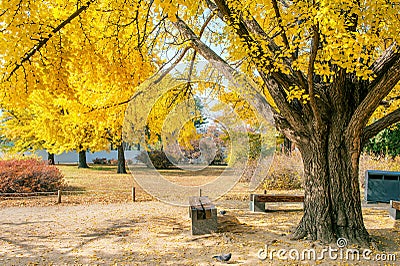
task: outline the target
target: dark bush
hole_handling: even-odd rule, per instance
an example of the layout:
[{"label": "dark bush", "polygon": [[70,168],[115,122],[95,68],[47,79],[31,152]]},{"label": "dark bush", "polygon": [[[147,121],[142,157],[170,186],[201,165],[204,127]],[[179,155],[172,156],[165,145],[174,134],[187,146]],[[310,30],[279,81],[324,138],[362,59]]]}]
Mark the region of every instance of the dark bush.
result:
[{"label": "dark bush", "polygon": [[152,150],[154,151],[145,152],[147,151],[143,151],[135,158],[150,167],[154,166],[157,169],[165,169],[170,167],[173,165],[169,160],[164,152],[159,150]]},{"label": "dark bush", "polygon": [[0,193],[12,193],[35,192],[40,192],[55,191],[64,187],[65,187],[64,178],[63,174],[54,166],[49,165],[42,161],[39,161],[35,159],[29,159],[25,160],[10,160],[0,161]]},{"label": "dark bush", "polygon": [[106,165],[107,163],[107,159],[105,158],[96,158],[91,161],[93,161],[93,165],[94,164]]},{"label": "dark bush", "polygon": [[[114,165],[112,166],[118,165],[118,160],[116,159],[108,159],[108,160],[105,158],[97,158],[92,160],[94,164],[105,165]],[[133,160],[129,159],[127,159],[126,162],[127,165],[131,165],[133,164]]]}]

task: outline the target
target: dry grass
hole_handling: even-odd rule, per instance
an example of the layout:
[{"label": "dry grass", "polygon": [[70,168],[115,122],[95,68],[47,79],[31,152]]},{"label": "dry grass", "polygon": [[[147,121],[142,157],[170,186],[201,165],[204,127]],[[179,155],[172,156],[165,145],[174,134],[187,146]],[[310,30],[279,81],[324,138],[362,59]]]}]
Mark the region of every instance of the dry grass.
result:
[{"label": "dry grass", "polygon": [[[144,201],[151,201],[155,199],[140,187],[135,181],[134,177],[135,173],[132,174],[127,168],[129,174],[117,174],[117,166],[100,166],[94,165],[87,169],[83,169],[79,168],[75,165],[56,165],[64,175],[68,188],[62,192],[62,205],[72,205],[99,203],[105,204],[114,203],[123,203],[132,201],[132,187],[135,187],[135,200],[139,202]],[[198,186],[212,181],[217,178],[224,169],[224,167],[209,167],[194,174],[190,171],[183,171],[175,169],[163,170],[157,170],[162,176],[174,183],[185,186]],[[29,198],[4,200],[0,201],[0,206],[43,206],[54,205],[56,201],[56,194],[51,197],[35,197]],[[240,198],[245,198],[244,195],[248,195],[247,191],[244,186],[240,186]],[[151,178],[150,172],[148,177]]]},{"label": "dry grass", "polygon": [[301,155],[298,151],[293,151],[291,156],[287,156],[282,154],[275,154],[274,158],[267,176],[263,184],[263,188],[267,190],[282,190],[301,189],[303,186],[304,173]]},{"label": "dry grass", "polygon": [[134,180],[132,175],[128,174],[116,174],[117,169],[116,166],[93,166],[87,169],[82,169],[78,168],[74,165],[60,165],[56,167],[58,167],[62,172],[65,176],[66,181],[69,187],[74,190],[97,191],[119,191],[123,190],[128,191],[131,189],[134,184]]},{"label": "dry grass", "polygon": [[[125,174],[116,174],[116,166],[93,165],[88,169],[80,169],[75,165],[56,165],[64,173],[66,182],[69,186],[69,191],[63,192],[63,196],[62,200],[63,204],[71,204],[75,205],[79,204],[100,203],[123,203],[132,201],[132,187],[136,187],[136,201],[150,201],[155,200],[152,196],[143,191],[135,181],[134,177],[131,173]],[[290,157],[283,155],[276,155],[264,183],[259,188],[256,192],[261,193],[267,189],[267,193],[300,194],[304,192],[301,187],[303,178],[303,169],[300,154],[294,153]],[[189,186],[198,186],[210,182],[219,176],[225,167],[210,167],[201,171],[195,172],[174,169],[166,170],[158,170],[161,175],[172,182],[180,185]],[[376,159],[368,155],[363,155],[360,160],[360,180],[362,185],[364,181],[364,174],[366,170],[381,170],[400,171],[400,158],[390,159],[386,158]],[[0,200],[0,206],[35,206],[54,205],[57,196],[52,197],[40,197],[16,200]],[[248,200],[249,194],[249,184],[245,182],[238,182],[235,187],[221,198],[221,200]]]}]

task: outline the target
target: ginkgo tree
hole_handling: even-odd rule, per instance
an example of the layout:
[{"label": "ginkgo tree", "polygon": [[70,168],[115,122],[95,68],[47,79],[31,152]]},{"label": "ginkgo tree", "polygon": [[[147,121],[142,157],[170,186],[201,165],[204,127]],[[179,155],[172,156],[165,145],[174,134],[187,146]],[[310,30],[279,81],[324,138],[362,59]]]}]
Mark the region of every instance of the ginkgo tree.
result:
[{"label": "ginkgo tree", "polygon": [[[182,40],[234,80],[240,70],[255,80],[272,95],[274,107],[271,108],[277,128],[297,145],[302,155],[305,172],[305,192],[304,215],[292,237],[296,239],[306,238],[330,242],[342,237],[353,243],[367,243],[371,240],[362,219],[358,171],[360,154],[366,141],[382,129],[400,120],[400,110],[397,109],[369,125],[370,118],[386,96],[391,92],[400,79],[399,20],[400,5],[399,1],[285,1],[210,0],[197,3],[193,2],[177,1],[168,6],[173,12],[168,14],[172,22],[181,34]],[[221,31],[214,30],[209,39],[199,38],[198,33],[199,20],[195,21],[185,15],[188,9],[194,12],[202,12],[203,16],[213,16]],[[262,109],[269,105],[258,89],[244,83],[242,92],[254,95],[252,104]],[[215,48],[215,44],[225,47],[227,52],[222,53]],[[240,62],[240,69],[234,69],[234,62]],[[181,8],[174,6],[179,2]]]},{"label": "ginkgo tree", "polygon": [[[4,74],[1,85],[2,99],[9,103],[7,107],[24,106],[23,101],[33,90],[48,89],[62,95],[66,84],[85,94],[97,80],[107,79],[109,73],[117,73],[115,66],[122,66],[133,73],[126,81],[136,85],[152,71],[151,67],[158,63],[146,64],[150,50],[161,55],[164,47],[173,53],[180,52],[179,59],[190,49],[194,49],[197,58],[205,58],[235,84],[239,93],[264,116],[271,110],[277,129],[295,143],[301,152],[305,171],[305,191],[304,214],[292,237],[296,239],[308,238],[330,243],[343,236],[351,243],[368,243],[370,239],[362,218],[358,171],[360,154],[366,141],[384,128],[400,120],[400,110],[396,109],[371,123],[370,118],[400,80],[400,54],[399,50],[400,28],[400,3],[396,0],[359,1],[319,0],[312,1],[260,0],[232,0],[110,1],[104,0],[39,2],[35,1],[13,0],[1,2],[1,70]],[[81,62],[82,55],[92,49],[113,61],[109,72],[97,71],[97,62],[90,65],[89,58]],[[125,56],[138,55],[131,65],[119,64],[117,52],[125,50]],[[98,39],[92,33],[99,29],[110,34]],[[136,26],[135,35],[118,31]],[[105,90],[115,91],[118,87],[106,85]],[[77,54],[82,45],[91,49]],[[119,42],[125,38],[136,42]],[[60,66],[68,72],[55,70]],[[133,70],[145,66],[141,72]],[[87,76],[91,82],[85,83]],[[47,52],[52,46],[54,51]]]},{"label": "ginkgo tree", "polygon": [[[76,5],[75,1],[60,1],[52,3],[31,3],[27,1],[10,1],[2,4],[2,18],[4,19],[1,42],[3,65],[2,90],[4,94],[2,100],[3,115],[9,118],[3,125],[3,133],[14,142],[16,150],[44,148],[53,153],[59,153],[63,151],[76,150],[80,153],[80,163],[87,149],[92,151],[108,149],[111,143],[118,147],[118,154],[123,160],[122,141],[122,128],[124,109],[135,88],[153,72],[155,56],[150,63],[147,56],[146,47],[140,44],[147,31],[153,30],[146,18],[146,12],[139,12],[139,8],[148,9],[145,5],[140,6],[114,2],[104,3],[95,9],[87,9],[93,1]],[[121,18],[121,12],[132,13],[132,17]],[[126,172],[124,166],[119,162],[118,172]],[[19,34],[22,28],[28,35]],[[108,9],[119,11],[108,13]]]}]

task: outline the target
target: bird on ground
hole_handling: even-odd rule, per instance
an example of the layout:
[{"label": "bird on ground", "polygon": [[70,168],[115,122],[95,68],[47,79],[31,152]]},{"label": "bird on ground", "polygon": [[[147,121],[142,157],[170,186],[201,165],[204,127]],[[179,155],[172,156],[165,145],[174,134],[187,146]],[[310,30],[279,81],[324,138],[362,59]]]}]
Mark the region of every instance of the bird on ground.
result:
[{"label": "bird on ground", "polygon": [[227,253],[229,254],[225,254],[213,256],[213,258],[219,261],[227,262],[228,261],[231,259],[231,253]]}]

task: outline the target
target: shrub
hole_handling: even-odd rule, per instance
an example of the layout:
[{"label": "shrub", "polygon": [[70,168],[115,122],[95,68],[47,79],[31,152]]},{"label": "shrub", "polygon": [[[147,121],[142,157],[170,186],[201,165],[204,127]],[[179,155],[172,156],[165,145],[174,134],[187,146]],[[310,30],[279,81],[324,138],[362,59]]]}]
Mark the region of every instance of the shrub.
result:
[{"label": "shrub", "polygon": [[98,164],[103,165],[107,164],[107,159],[105,158],[96,158],[92,160],[94,164]]},{"label": "shrub", "polygon": [[[97,158],[92,160],[94,164],[105,165],[118,165],[118,160],[116,159],[108,159],[108,160],[105,158]],[[127,165],[131,165],[133,164],[133,160],[129,159],[125,160],[125,162]]]},{"label": "shrub", "polygon": [[292,155],[288,156],[281,154],[277,154],[275,155],[267,177],[264,182],[264,189],[271,190],[277,190],[298,189],[302,188],[304,180],[304,172],[300,152],[292,152]]},{"label": "shrub", "polygon": [[147,151],[143,151],[135,158],[150,167],[154,166],[157,169],[165,169],[170,167],[173,165],[169,160],[165,153],[163,151],[157,150],[152,150],[154,151],[145,152]]},{"label": "shrub", "polygon": [[12,193],[35,192],[55,191],[64,187],[65,186],[63,174],[55,166],[47,165],[45,162],[34,159],[29,159],[25,160],[10,160],[0,161],[0,193]]}]

